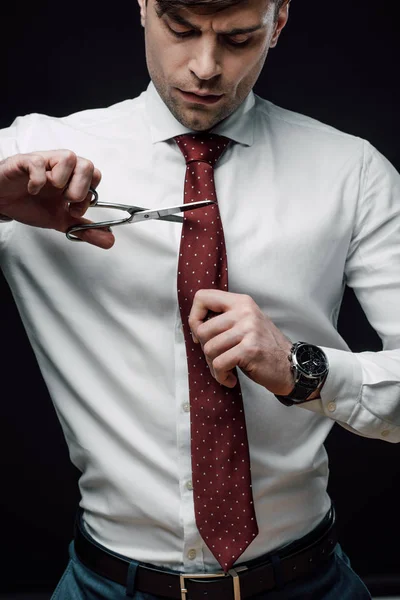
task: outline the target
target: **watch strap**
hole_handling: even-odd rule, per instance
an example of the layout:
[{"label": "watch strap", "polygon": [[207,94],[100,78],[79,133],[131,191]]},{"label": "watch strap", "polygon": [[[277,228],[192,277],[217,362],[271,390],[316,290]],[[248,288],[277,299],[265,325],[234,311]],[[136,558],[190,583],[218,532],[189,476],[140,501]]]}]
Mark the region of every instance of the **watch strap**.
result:
[{"label": "watch strap", "polygon": [[320,382],[316,380],[316,385],[310,387],[310,381],[300,374],[299,380],[296,383],[293,389],[289,395],[285,396],[276,395],[277,399],[287,406],[289,406],[306,401],[309,396],[320,386]]}]

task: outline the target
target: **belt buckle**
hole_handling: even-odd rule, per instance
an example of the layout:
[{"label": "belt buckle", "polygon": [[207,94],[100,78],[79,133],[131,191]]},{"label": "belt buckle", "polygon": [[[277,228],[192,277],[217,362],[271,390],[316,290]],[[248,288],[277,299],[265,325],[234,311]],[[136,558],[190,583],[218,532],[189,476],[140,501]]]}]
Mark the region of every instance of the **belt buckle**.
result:
[{"label": "belt buckle", "polygon": [[181,600],[187,600],[186,596],[188,592],[185,585],[185,579],[202,579],[219,578],[224,577],[231,576],[233,580],[233,586],[234,600],[241,600],[241,595],[239,573],[248,569],[245,565],[236,569],[231,569],[226,573],[221,573],[189,574],[180,574]]}]

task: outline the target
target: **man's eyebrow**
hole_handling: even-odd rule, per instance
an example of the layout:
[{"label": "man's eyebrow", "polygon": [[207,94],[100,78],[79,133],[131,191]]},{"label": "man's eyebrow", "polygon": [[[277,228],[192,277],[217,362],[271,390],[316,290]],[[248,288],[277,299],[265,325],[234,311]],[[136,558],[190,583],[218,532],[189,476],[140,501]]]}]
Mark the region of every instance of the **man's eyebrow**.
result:
[{"label": "man's eyebrow", "polygon": [[[249,33],[251,33],[263,28],[265,25],[262,23],[251,26],[243,28],[236,28],[226,31],[220,32],[221,35],[231,36]],[[195,31],[200,31],[200,28],[189,21],[182,16],[178,13],[168,13],[168,17],[172,20],[179,24],[187,27]]]}]

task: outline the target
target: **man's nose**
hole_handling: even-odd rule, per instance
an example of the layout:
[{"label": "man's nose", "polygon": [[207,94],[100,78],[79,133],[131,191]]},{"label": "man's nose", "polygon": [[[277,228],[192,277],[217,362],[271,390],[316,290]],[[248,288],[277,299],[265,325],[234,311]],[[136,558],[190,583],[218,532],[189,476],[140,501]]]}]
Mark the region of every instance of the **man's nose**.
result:
[{"label": "man's nose", "polygon": [[220,56],[217,45],[209,40],[199,40],[193,49],[193,54],[189,62],[189,69],[195,74],[198,79],[205,80],[209,80],[221,74],[222,70]]}]

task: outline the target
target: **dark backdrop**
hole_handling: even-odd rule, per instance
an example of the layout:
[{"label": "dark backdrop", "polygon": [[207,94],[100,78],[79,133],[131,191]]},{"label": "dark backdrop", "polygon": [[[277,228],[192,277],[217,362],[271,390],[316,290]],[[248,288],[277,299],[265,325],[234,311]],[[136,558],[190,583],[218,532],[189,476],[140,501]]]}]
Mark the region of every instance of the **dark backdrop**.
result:
[{"label": "dark backdrop", "polygon": [[[392,13],[394,1],[358,0],[347,1],[293,0],[290,21],[276,50],[272,51],[256,89],[259,94],[287,108],[310,115],[343,130],[368,139],[400,169],[400,135],[398,73],[399,57],[398,24]],[[0,499],[2,559],[0,593],[21,589],[52,589],[66,562],[74,515],[78,500],[77,473],[70,463],[59,425],[6,284],[0,280],[2,328],[0,422],[1,491]],[[144,58],[143,37],[135,1],[103,2],[88,0],[56,4],[43,0],[39,2],[16,3],[2,8],[0,86],[0,127],[7,127],[16,116],[36,112],[60,116],[86,108],[105,106],[136,95],[148,84]],[[397,547],[400,531],[396,480],[400,477],[400,447],[386,442],[361,438],[335,426],[327,442],[331,465],[330,493],[337,506],[342,544],[351,557],[354,566],[375,592],[400,593],[399,554]],[[380,349],[380,343],[351,293],[347,290],[340,318],[340,329],[354,351]]]}]

